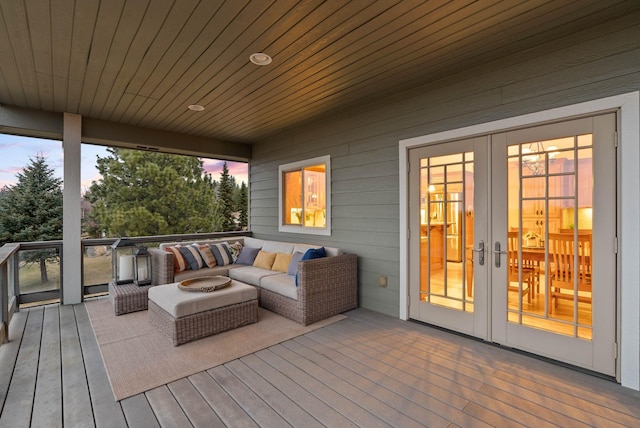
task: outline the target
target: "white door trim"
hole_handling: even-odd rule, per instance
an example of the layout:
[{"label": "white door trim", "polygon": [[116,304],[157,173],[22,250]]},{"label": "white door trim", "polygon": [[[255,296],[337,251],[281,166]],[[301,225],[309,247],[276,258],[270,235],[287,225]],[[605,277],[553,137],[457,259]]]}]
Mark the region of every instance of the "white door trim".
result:
[{"label": "white door trim", "polygon": [[399,221],[400,249],[399,282],[400,318],[404,320],[408,318],[408,199],[408,151],[412,147],[506,131],[510,129],[556,121],[618,109],[620,116],[618,163],[619,203],[619,266],[618,297],[620,363],[619,380],[623,386],[640,391],[640,281],[640,262],[640,223],[637,219],[637,214],[640,210],[640,176],[638,172],[640,163],[640,91],[605,98],[461,128],[399,141]]}]

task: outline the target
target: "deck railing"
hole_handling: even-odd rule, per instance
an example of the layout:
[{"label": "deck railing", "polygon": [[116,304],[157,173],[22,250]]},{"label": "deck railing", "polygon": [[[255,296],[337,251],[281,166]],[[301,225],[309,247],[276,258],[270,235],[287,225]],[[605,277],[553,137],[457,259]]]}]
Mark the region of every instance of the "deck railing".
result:
[{"label": "deck railing", "polygon": [[[8,328],[12,314],[19,309],[20,305],[54,301],[59,301],[64,283],[62,275],[63,259],[63,240],[15,243],[6,244],[0,248],[0,305],[1,311],[0,344],[8,339]],[[100,239],[83,239],[81,243],[83,258],[76,264],[82,273],[81,277],[82,297],[108,292],[108,283],[111,278],[111,261],[110,248],[117,238],[102,238]],[[136,244],[153,247],[165,242],[183,242],[246,236],[252,236],[249,230],[239,232],[226,232],[182,234],[136,237],[129,238]],[[50,260],[44,268],[49,280],[45,285],[37,278],[41,273],[38,267],[31,268],[29,275],[21,274],[20,269],[26,270],[25,254],[36,251],[49,253]]]},{"label": "deck railing", "polygon": [[19,244],[7,244],[0,248],[0,338],[0,343],[5,343],[8,339],[9,334],[8,329],[12,313],[14,312],[16,305],[16,298],[11,285],[14,280],[17,267],[15,261],[15,257],[19,249]]}]

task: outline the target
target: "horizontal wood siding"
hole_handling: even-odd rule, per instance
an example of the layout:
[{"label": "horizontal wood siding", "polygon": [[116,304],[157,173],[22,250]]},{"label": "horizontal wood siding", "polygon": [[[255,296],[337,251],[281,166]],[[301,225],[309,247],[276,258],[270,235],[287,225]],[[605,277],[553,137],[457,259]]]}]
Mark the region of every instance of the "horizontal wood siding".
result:
[{"label": "horizontal wood siding", "polygon": [[[552,41],[533,49],[515,53],[499,61],[484,63],[439,81],[425,82],[411,91],[398,94],[381,101],[338,112],[321,120],[291,129],[262,143],[254,145],[250,174],[251,192],[251,228],[257,237],[336,246],[359,255],[359,289],[361,306],[395,316],[399,313],[399,187],[398,140],[443,131],[628,92],[640,90],[640,14],[635,13],[605,24]],[[332,235],[328,237],[278,233],[278,165],[328,154],[332,158]],[[388,276],[388,287],[380,288],[377,282],[380,275]]]}]

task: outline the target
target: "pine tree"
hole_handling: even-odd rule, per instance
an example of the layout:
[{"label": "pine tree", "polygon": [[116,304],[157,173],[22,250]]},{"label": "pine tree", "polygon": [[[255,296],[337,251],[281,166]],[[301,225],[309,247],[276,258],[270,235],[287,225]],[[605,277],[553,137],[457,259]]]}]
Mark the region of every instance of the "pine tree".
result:
[{"label": "pine tree", "polygon": [[144,236],[218,231],[219,221],[216,217],[216,206],[215,183],[208,174],[204,173],[202,161],[195,157],[174,155],[127,149],[108,148],[109,156],[97,158],[97,168],[102,177],[98,182],[94,182],[85,196],[92,205],[92,215],[96,225],[107,236]]},{"label": "pine tree", "polygon": [[[62,180],[54,176],[54,171],[48,166],[44,157],[36,156],[22,171],[16,175],[18,181],[15,185],[6,187],[2,189],[0,200],[0,244],[11,242],[19,242],[42,241],[62,239],[63,215],[63,203]],[[23,259],[28,263],[40,263],[41,282],[48,282],[46,266],[46,261],[58,259],[55,251],[44,250],[24,252]]]},{"label": "pine tree", "polygon": [[236,208],[239,213],[239,225],[242,230],[248,229],[248,190],[247,185],[242,181],[236,202]]},{"label": "pine tree", "polygon": [[218,199],[218,215],[221,221],[222,231],[231,231],[237,229],[237,224],[233,216],[234,208],[234,199],[233,195],[234,191],[234,180],[229,175],[227,164],[225,161],[221,174],[220,181],[218,185],[218,191],[217,195]]}]

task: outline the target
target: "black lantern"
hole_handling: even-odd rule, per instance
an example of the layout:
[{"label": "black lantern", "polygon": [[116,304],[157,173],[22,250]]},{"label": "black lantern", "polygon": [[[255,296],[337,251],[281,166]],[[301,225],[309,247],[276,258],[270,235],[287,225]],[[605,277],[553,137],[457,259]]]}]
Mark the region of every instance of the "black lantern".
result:
[{"label": "black lantern", "polygon": [[111,247],[112,257],[112,279],[114,283],[119,284],[131,283],[134,279],[134,263],[133,252],[136,247],[135,243],[128,238],[120,238],[114,242]]},{"label": "black lantern", "polygon": [[146,247],[140,246],[134,250],[133,255],[134,283],[139,286],[145,286],[151,284],[151,256],[148,251]]}]

